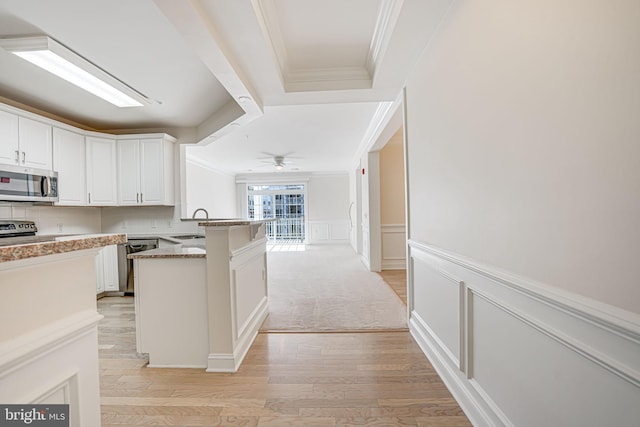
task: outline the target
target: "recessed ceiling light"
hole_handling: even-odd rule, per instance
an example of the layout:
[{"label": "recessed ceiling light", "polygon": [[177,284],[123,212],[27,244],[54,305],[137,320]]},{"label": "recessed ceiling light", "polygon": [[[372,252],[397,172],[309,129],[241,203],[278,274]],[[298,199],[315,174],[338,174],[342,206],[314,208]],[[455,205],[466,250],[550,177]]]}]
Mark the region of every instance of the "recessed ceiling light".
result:
[{"label": "recessed ceiling light", "polygon": [[0,38],[0,47],[41,68],[119,107],[131,107],[142,106],[149,103],[148,98],[70,49],[47,36],[32,36],[34,37],[10,38]]},{"label": "recessed ceiling light", "polygon": [[241,96],[237,98],[240,103],[245,103],[251,101],[251,98],[247,96]]}]

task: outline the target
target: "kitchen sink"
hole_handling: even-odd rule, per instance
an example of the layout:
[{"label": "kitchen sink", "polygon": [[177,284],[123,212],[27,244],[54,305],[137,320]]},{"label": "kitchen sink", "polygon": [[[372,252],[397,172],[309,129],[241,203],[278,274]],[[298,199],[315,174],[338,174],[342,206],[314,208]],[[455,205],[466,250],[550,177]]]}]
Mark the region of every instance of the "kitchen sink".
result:
[{"label": "kitchen sink", "polygon": [[196,234],[188,234],[186,235],[181,235],[171,236],[172,238],[180,240],[185,240],[200,239],[204,239],[205,237],[204,235]]}]

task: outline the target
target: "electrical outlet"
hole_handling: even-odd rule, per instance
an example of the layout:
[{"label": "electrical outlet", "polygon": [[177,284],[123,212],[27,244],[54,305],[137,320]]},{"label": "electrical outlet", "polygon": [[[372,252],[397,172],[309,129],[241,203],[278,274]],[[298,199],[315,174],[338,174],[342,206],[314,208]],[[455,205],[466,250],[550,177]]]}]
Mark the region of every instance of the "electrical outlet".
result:
[{"label": "electrical outlet", "polygon": [[127,222],[125,219],[123,222],[122,220],[121,227],[123,229],[127,229]]},{"label": "electrical outlet", "polygon": [[57,229],[58,233],[62,233],[63,229],[63,225],[59,223],[57,225]]},{"label": "electrical outlet", "polygon": [[169,220],[167,224],[168,228],[172,228],[173,226],[173,221],[171,220]]},{"label": "electrical outlet", "polygon": [[157,228],[156,220],[152,220],[151,223],[151,228]]}]

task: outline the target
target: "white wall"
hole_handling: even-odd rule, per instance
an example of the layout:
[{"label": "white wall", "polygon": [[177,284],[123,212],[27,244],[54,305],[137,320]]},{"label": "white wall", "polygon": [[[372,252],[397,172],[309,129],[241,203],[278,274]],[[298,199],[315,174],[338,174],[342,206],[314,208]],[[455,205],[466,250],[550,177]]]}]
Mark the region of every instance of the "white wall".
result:
[{"label": "white wall", "polygon": [[629,402],[640,402],[640,289],[637,285],[640,274],[640,143],[640,79],[640,4],[634,0],[617,0],[606,2],[489,0],[481,2],[456,2],[410,76],[406,89],[410,234],[409,302],[411,331],[476,425],[634,425],[640,415],[639,406]]},{"label": "white wall", "polygon": [[[196,209],[203,208],[207,210],[210,218],[233,218],[237,217],[236,204],[236,187],[235,176],[216,171],[191,162],[187,161],[186,178],[186,187],[187,191],[186,196],[187,212],[190,217]],[[204,216],[201,211],[197,216]]]},{"label": "white wall", "polygon": [[382,252],[382,260],[381,269],[406,269],[406,241],[405,208],[404,161],[403,136],[403,128],[397,131],[380,152],[380,225]]},{"label": "white wall", "polygon": [[640,65],[640,42],[637,37],[640,9],[636,0],[585,3],[581,1],[508,3],[495,0],[481,8],[473,2],[458,3],[431,49],[423,58],[407,88],[409,122],[411,179],[415,184],[410,203],[413,213],[412,237],[555,286],[639,313],[640,301],[638,250],[640,239],[640,145],[635,142],[640,134],[640,87],[637,70]]},{"label": "white wall", "polygon": [[312,175],[307,183],[308,212],[308,243],[349,243],[349,208],[350,202],[349,175],[345,173],[340,175]]},{"label": "white wall", "polygon": [[390,224],[405,224],[404,167],[403,130],[399,129],[396,133],[380,151],[380,178],[381,224],[385,225]]},{"label": "white wall", "polygon": [[369,158],[368,153],[363,155],[360,161],[360,169],[361,197],[359,202],[360,204],[360,217],[361,253],[361,259],[364,265],[369,269],[371,256],[370,251],[370,221],[369,217],[371,189],[370,191],[369,178],[370,171],[369,164]]}]

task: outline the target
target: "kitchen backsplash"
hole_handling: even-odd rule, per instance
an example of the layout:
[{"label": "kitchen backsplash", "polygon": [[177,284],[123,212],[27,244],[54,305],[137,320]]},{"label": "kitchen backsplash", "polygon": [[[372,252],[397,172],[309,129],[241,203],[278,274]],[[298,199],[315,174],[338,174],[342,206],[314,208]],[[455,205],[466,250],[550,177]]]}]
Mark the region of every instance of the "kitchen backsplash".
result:
[{"label": "kitchen backsplash", "polygon": [[35,222],[38,229],[38,234],[88,234],[101,232],[101,214],[100,209],[96,208],[80,207],[63,207],[35,206],[28,204],[14,203],[0,205],[0,219],[31,220]]},{"label": "kitchen backsplash", "polygon": [[179,208],[169,207],[124,207],[102,208],[80,207],[36,206],[26,204],[16,203],[10,204],[0,204],[0,219],[33,220],[38,228],[38,234],[84,234],[101,233],[152,234],[190,233],[203,232],[196,222],[186,221],[180,221]]},{"label": "kitchen backsplash", "polygon": [[120,207],[106,208],[102,208],[102,232],[136,234],[149,234],[158,233],[162,234],[173,233],[179,234],[184,233],[193,233],[205,231],[198,227],[197,222],[185,221],[180,221],[180,207]]}]

